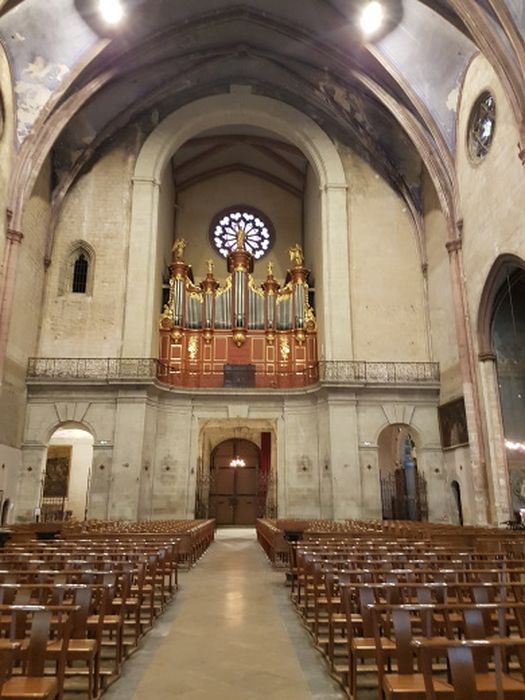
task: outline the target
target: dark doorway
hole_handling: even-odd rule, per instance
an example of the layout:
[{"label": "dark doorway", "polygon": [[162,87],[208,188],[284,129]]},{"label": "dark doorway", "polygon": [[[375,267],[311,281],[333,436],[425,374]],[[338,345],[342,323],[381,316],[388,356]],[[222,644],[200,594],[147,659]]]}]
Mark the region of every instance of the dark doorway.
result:
[{"label": "dark doorway", "polygon": [[209,508],[210,517],[215,518],[218,525],[254,525],[257,517],[257,504],[260,450],[255,444],[247,440],[239,439],[230,439],[218,445],[212,452],[210,463],[210,485]]},{"label": "dark doorway", "polygon": [[464,524],[463,517],[462,505],[461,496],[461,491],[460,486],[458,482],[454,480],[451,482],[451,486],[452,490],[457,513],[458,517],[459,524],[462,526]]}]

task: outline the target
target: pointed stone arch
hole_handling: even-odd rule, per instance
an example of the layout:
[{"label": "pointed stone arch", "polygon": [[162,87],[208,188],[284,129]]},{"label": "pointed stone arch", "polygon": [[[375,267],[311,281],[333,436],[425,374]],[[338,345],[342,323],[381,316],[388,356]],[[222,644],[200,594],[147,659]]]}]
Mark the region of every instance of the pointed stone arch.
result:
[{"label": "pointed stone arch", "polygon": [[494,262],[485,282],[479,305],[477,323],[477,329],[478,347],[480,356],[489,355],[493,353],[491,334],[491,329],[494,305],[506,270],[510,268],[517,268],[525,271],[525,260],[514,254],[506,253],[499,256]]}]

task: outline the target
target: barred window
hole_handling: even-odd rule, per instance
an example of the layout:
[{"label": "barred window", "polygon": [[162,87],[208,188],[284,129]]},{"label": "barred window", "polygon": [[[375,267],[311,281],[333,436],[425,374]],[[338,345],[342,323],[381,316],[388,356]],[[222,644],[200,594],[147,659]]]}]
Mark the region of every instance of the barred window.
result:
[{"label": "barred window", "polygon": [[82,251],[76,259],[74,264],[72,284],[72,293],[86,293],[87,289],[87,284],[89,264],[85,255]]}]

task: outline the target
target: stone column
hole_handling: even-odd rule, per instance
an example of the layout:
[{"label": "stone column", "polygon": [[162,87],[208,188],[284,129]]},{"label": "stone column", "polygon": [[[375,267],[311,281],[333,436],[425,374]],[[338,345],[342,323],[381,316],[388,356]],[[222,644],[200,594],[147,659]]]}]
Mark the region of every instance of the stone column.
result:
[{"label": "stone column", "polygon": [[483,525],[494,519],[494,515],[490,506],[490,497],[483,434],[483,427],[480,404],[472,347],[471,331],[465,287],[462,254],[461,223],[449,232],[450,238],[446,245],[449,256],[452,290],[459,359],[462,377],[466,415],[469,437],[471,479],[473,484],[475,503],[476,522],[471,524]]},{"label": "stone column", "polygon": [[360,445],[359,452],[359,465],[361,474],[362,490],[362,503],[361,516],[363,519],[382,520],[382,508],[381,477],[379,468],[378,445]]},{"label": "stone column", "polygon": [[346,360],[353,359],[352,325],[350,299],[349,235],[346,216],[342,217],[341,212],[347,210],[347,187],[339,184],[329,185],[321,189],[322,243],[322,316],[324,335],[319,341],[322,348],[322,360]]},{"label": "stone column", "polygon": [[329,417],[329,432],[330,462],[329,467],[332,477],[333,505],[333,517],[337,520],[342,520],[350,518],[360,518],[362,514],[362,501],[363,497],[358,444],[357,415],[357,407],[355,397],[345,396],[329,396],[327,401]]},{"label": "stone column", "polygon": [[0,279],[0,383],[2,382],[6,355],[7,351],[9,328],[11,317],[14,295],[16,272],[23,234],[19,231],[8,228],[6,235],[7,240],[4,252],[2,267],[3,273]]},{"label": "stone column", "polygon": [[493,499],[493,508],[497,522],[501,523],[507,520],[513,519],[512,504],[509,474],[505,444],[505,437],[499,392],[496,357],[493,353],[481,353],[479,357],[479,368],[481,380],[481,389],[484,403],[488,450],[490,464],[489,477],[492,483]]},{"label": "stone column", "polygon": [[[145,179],[133,178],[133,202],[132,219],[130,229],[132,236],[129,242],[129,247],[124,326],[122,357],[155,357],[157,352],[157,336],[153,337],[157,309],[154,309],[155,287],[155,276],[157,269],[158,221],[160,182],[154,179]],[[138,231],[140,235],[132,234]]]},{"label": "stone column", "polygon": [[14,507],[14,517],[16,522],[30,522],[34,520],[34,514],[35,508],[40,506],[43,482],[44,477],[47,451],[47,445],[22,445],[22,468],[18,478],[16,495]]},{"label": "stone column", "polygon": [[88,518],[105,519],[109,518],[109,501],[112,471],[113,451],[113,445],[107,444],[95,443],[93,449],[93,456],[89,496],[88,503]]},{"label": "stone column", "polygon": [[277,426],[276,431],[277,435],[276,439],[277,467],[276,465],[277,479],[277,484],[276,517],[285,517],[287,506],[287,473],[285,455],[286,457],[286,431],[285,420],[283,411],[277,420]]},{"label": "stone column", "polygon": [[109,501],[108,516],[112,519],[134,520],[138,518],[140,484],[140,478],[143,459],[144,436],[147,404],[143,395],[134,397],[128,396],[125,401],[119,402],[117,406],[113,456],[109,494]]}]

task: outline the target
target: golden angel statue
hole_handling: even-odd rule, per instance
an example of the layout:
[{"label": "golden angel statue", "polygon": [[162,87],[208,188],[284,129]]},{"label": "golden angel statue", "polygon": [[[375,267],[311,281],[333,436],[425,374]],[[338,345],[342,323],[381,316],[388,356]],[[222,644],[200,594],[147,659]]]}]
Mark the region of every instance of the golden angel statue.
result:
[{"label": "golden angel statue", "polygon": [[273,277],[274,263],[270,261],[267,266],[267,271],[268,277]]},{"label": "golden angel statue", "polygon": [[184,239],[177,239],[174,243],[172,248],[172,252],[175,253],[175,257],[176,261],[183,261],[184,253],[187,243]]},{"label": "golden angel statue", "polygon": [[245,248],[246,233],[244,229],[244,228],[239,227],[237,231],[236,238],[237,245],[236,246],[236,250],[244,250]]},{"label": "golden angel statue", "polygon": [[303,253],[302,248],[298,243],[296,245],[288,249],[290,260],[297,266],[302,266],[304,262],[304,257]]},{"label": "golden angel statue", "polygon": [[207,265],[207,270],[208,274],[213,275],[214,269],[214,263],[212,259],[209,259],[206,261]]}]

